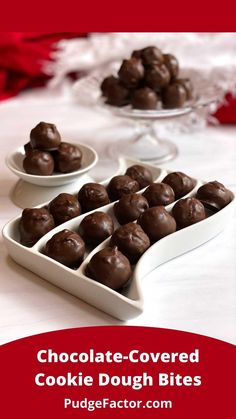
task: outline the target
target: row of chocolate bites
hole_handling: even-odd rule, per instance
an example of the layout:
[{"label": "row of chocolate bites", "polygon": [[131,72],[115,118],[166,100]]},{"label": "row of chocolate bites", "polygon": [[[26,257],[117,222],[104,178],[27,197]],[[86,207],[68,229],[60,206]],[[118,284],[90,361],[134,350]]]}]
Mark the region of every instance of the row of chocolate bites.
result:
[{"label": "row of chocolate bites", "polygon": [[140,50],[133,51],[131,57],[123,61],[116,77],[112,75],[105,78],[101,85],[102,95],[106,98],[106,102],[111,105],[120,107],[131,104],[134,109],[150,110],[163,108],[178,108],[182,106],[193,97],[193,87],[189,78],[179,78],[179,63],[176,57],[171,54],[165,54],[158,48],[154,46],[150,46]]},{"label": "row of chocolate bites", "polygon": [[[52,201],[47,208],[24,209],[19,225],[22,244],[33,245],[39,238],[58,225],[81,214],[81,206],[84,213],[109,203],[109,195],[115,199],[121,198],[113,206],[114,213],[121,226],[114,231],[113,219],[107,214],[101,211],[96,211],[84,217],[79,227],[79,231],[62,230],[54,235],[46,244],[43,253],[55,260],[71,268],[77,268],[83,260],[85,252],[85,245],[94,247],[111,236],[109,246],[98,252],[92,257],[86,268],[86,273],[89,277],[118,291],[130,278],[132,272],[131,265],[135,264],[151,244],[181,228],[187,227],[206,218],[205,207],[213,211],[218,211],[227,205],[232,199],[232,193],[217,181],[210,182],[200,187],[196,193],[196,197],[179,199],[192,190],[196,182],[188,176],[181,172],[174,172],[167,175],[161,183],[153,183],[151,172],[143,166],[135,165],[127,169],[129,175],[117,176],[110,181],[107,190],[100,184],[85,184],[78,193],[79,201],[75,196],[68,194],[61,194]],[[141,195],[130,189],[130,179],[138,182],[139,189],[147,187]],[[173,202],[179,198],[170,213],[163,207]],[[129,183],[124,182],[128,177]],[[104,204],[104,195],[106,199]]]},{"label": "row of chocolate bites", "polygon": [[61,135],[54,124],[44,122],[40,122],[30,131],[30,141],[24,145],[25,155],[23,162],[23,167],[26,173],[34,175],[49,176],[55,172],[70,173],[80,169],[82,160],[82,153],[79,147],[69,143],[61,141]]}]

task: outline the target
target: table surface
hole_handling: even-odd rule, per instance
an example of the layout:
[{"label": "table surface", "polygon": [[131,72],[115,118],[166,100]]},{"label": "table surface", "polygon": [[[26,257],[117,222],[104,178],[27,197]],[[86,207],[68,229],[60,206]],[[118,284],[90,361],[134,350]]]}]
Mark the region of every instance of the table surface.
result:
[{"label": "table surface", "polygon": [[[236,344],[236,215],[235,207],[233,217],[225,231],[211,241],[188,253],[161,266],[146,277],[143,284],[145,307],[142,315],[126,323],[130,325],[150,326],[184,330],[218,338]],[[18,179],[5,167],[4,159],[6,154],[26,142],[31,128],[41,120],[54,122],[62,133],[64,138],[93,145],[99,152],[101,160],[98,166],[91,175],[100,180],[107,173],[112,174],[115,164],[106,158],[106,145],[112,141],[128,139],[134,130],[129,122],[111,118],[108,114],[100,113],[93,109],[84,108],[74,103],[66,92],[51,92],[45,89],[40,89],[0,104],[0,115],[1,127],[0,134],[1,154],[0,177],[0,219],[1,227],[11,218],[19,214],[21,210],[11,202],[10,191]],[[124,324],[80,300],[57,288],[15,263],[8,255],[1,236],[0,267],[0,342],[4,343],[27,336],[58,329],[98,325],[113,325]],[[197,178],[208,180],[219,180],[235,192],[236,188],[236,127],[215,126],[191,133],[170,134],[171,139],[178,145],[179,154],[176,159],[161,166],[173,170],[181,170]]]}]

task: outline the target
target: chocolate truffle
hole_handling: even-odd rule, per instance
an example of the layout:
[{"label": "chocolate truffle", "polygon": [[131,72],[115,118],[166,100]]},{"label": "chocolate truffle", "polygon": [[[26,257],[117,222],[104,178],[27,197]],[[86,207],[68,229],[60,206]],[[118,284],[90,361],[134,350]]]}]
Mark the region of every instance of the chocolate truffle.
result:
[{"label": "chocolate truffle", "polygon": [[112,178],[109,183],[107,188],[110,199],[114,201],[119,199],[124,195],[134,193],[138,191],[139,189],[139,185],[137,181],[126,175],[120,175]]},{"label": "chocolate truffle", "polygon": [[174,82],[166,87],[163,91],[162,94],[162,99],[164,107],[168,109],[178,108],[183,106],[187,98],[186,90],[185,89],[180,83]]},{"label": "chocolate truffle", "polygon": [[100,87],[101,87],[102,94],[106,96],[110,87],[111,85],[112,87],[114,83],[115,85],[118,80],[115,76],[111,75],[103,79],[103,80]]},{"label": "chocolate truffle", "polygon": [[164,59],[164,63],[168,69],[170,74],[171,78],[173,77],[177,77],[178,76],[179,68],[179,64],[177,59],[174,55],[170,54],[165,54],[163,55]]},{"label": "chocolate truffle", "polygon": [[186,100],[191,100],[193,96],[193,86],[191,80],[187,78],[178,78],[180,79],[176,79],[175,82],[178,83],[184,87],[186,94]]},{"label": "chocolate truffle", "polygon": [[198,222],[206,218],[205,210],[203,205],[198,199],[194,198],[186,198],[184,199],[180,199],[174,206],[172,210],[172,213],[176,221],[177,225],[179,228],[183,228],[189,226]]},{"label": "chocolate truffle", "polygon": [[41,122],[33,128],[30,133],[30,141],[33,148],[35,148],[45,150],[52,150],[57,149],[61,141],[61,137],[55,125],[50,123],[42,122]]},{"label": "chocolate truffle", "polygon": [[128,259],[116,248],[106,247],[98,252],[92,257],[87,266],[85,272],[87,276],[111,288],[111,289],[118,290],[126,284],[130,278],[132,273],[130,263]]},{"label": "chocolate truffle", "polygon": [[143,166],[139,165],[132,165],[134,166],[130,166],[126,171],[125,175],[127,175],[131,177],[131,178],[135,180],[139,183],[140,189],[142,189],[149,185],[149,184],[153,182],[153,176],[151,171],[147,168]]},{"label": "chocolate truffle", "polygon": [[31,150],[26,156],[23,161],[23,167],[26,173],[34,175],[47,176],[52,175],[52,174],[54,170],[54,162],[53,158],[50,153],[45,151],[39,150]]},{"label": "chocolate truffle", "polygon": [[47,242],[45,246],[44,253],[49,257],[55,260],[68,267],[72,268],[76,268],[80,265],[83,260],[85,251],[85,246],[84,242],[80,236],[76,233],[72,231],[65,229],[53,235],[51,239]]},{"label": "chocolate truffle", "polygon": [[27,208],[23,210],[21,218],[19,224],[20,240],[22,244],[30,246],[34,245],[40,238],[55,227],[53,216],[49,212],[46,208]]},{"label": "chocolate truffle", "polygon": [[79,192],[78,193],[78,199],[82,207],[83,212],[85,212],[93,210],[103,206],[109,203],[109,199],[108,194],[104,186],[97,183],[88,183],[84,185],[83,185]]},{"label": "chocolate truffle", "polygon": [[154,46],[150,46],[141,50],[141,58],[144,65],[151,65],[155,63],[162,63],[163,61],[163,55],[160,49]]},{"label": "chocolate truffle", "polygon": [[79,227],[79,232],[86,244],[90,245],[95,246],[99,244],[110,236],[111,236],[114,230],[114,226],[112,218],[106,213],[100,211],[96,211],[86,216],[82,221]]},{"label": "chocolate truffle", "polygon": [[24,147],[25,154],[26,156],[33,150],[32,146],[30,142],[29,142],[25,144]]},{"label": "chocolate truffle", "polygon": [[48,208],[50,212],[53,216],[56,225],[59,225],[71,219],[80,215],[81,213],[81,208],[79,203],[76,197],[73,195],[66,193],[61,193],[49,203],[49,208]]},{"label": "chocolate truffle", "polygon": [[151,242],[155,242],[160,239],[176,231],[176,222],[174,218],[169,214],[163,206],[158,206],[147,209],[138,219],[138,224],[140,224],[143,229],[148,236]]},{"label": "chocolate truffle", "polygon": [[73,172],[80,169],[81,166],[82,154],[81,150],[76,146],[66,142],[61,142],[57,150],[53,153],[55,162],[55,169],[60,172],[64,173],[68,173]]},{"label": "chocolate truffle", "polygon": [[147,86],[148,86],[153,89],[158,91],[162,88],[168,85],[170,81],[170,74],[168,68],[163,64],[162,64],[157,63],[147,68],[145,72],[145,79]]},{"label": "chocolate truffle", "polygon": [[119,107],[127,105],[129,102],[129,90],[123,85],[122,84],[119,79],[115,78],[108,80],[110,81],[105,84],[105,90],[104,94],[107,98],[106,102],[111,105],[113,106],[117,106]]},{"label": "chocolate truffle", "polygon": [[128,88],[132,88],[136,87],[143,78],[144,76],[144,68],[141,60],[134,58],[132,58],[128,60],[123,60],[122,64],[118,72],[119,77],[122,83]]},{"label": "chocolate truffle", "polygon": [[140,194],[128,194],[130,195],[125,195],[121,197],[121,198],[118,202],[114,204],[114,213],[116,218],[121,225],[133,221],[137,220],[141,213],[142,214],[147,208],[148,210],[149,206],[148,202],[145,197]]},{"label": "chocolate truffle", "polygon": [[223,208],[231,202],[233,198],[233,195],[231,191],[227,189],[224,185],[216,181],[212,181],[205,184],[200,187],[197,192],[196,197],[196,198],[200,200],[205,207],[211,210],[215,211],[219,210]]},{"label": "chocolate truffle", "polygon": [[134,109],[148,110],[152,110],[157,108],[158,102],[159,99],[157,95],[153,90],[148,87],[144,87],[133,91],[131,95],[131,103]]},{"label": "chocolate truffle", "polygon": [[131,264],[135,264],[141,256],[150,246],[150,242],[149,238],[143,230],[140,225],[131,222],[120,227],[114,232],[110,240],[110,247],[117,246],[120,251],[128,258]]},{"label": "chocolate truffle", "polygon": [[167,175],[162,181],[162,182],[171,186],[175,194],[175,198],[178,199],[189,193],[194,187],[196,183],[196,181],[184,173],[180,172],[172,172]]},{"label": "chocolate truffle", "polygon": [[162,183],[153,183],[143,192],[143,196],[147,199],[150,207],[152,207],[160,205],[166,206],[170,204],[175,201],[175,195],[173,189],[168,184]]}]

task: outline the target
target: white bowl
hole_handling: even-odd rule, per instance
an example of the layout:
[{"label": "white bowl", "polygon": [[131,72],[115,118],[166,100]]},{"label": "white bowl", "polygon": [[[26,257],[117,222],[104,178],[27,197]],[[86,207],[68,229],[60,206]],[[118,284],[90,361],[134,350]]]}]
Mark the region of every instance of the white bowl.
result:
[{"label": "white bowl", "polygon": [[83,155],[81,168],[79,170],[69,173],[61,174],[63,173],[56,173],[50,176],[44,176],[28,174],[24,171],[23,166],[23,160],[25,156],[24,147],[22,146],[7,155],[6,159],[6,163],[9,169],[20,178],[25,181],[32,184],[42,186],[50,187],[59,186],[71,183],[76,181],[79,177],[87,172],[93,168],[96,164],[98,160],[98,156],[95,150],[91,147],[83,144],[71,143],[72,144],[79,147]]}]

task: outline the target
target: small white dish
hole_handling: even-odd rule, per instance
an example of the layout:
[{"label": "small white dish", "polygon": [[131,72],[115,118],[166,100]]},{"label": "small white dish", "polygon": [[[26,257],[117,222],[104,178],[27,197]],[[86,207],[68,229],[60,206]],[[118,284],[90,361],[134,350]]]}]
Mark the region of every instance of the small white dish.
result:
[{"label": "small white dish", "polygon": [[6,164],[9,169],[21,179],[26,182],[43,187],[55,187],[65,185],[77,181],[79,177],[83,175],[90,170],[95,166],[98,160],[98,156],[96,152],[92,147],[83,144],[71,143],[74,145],[79,147],[83,155],[81,168],[79,170],[69,173],[61,174],[63,173],[56,173],[50,176],[43,176],[27,174],[23,168],[23,160],[25,156],[24,147],[22,146],[18,148],[14,151],[8,154],[6,158]]}]

